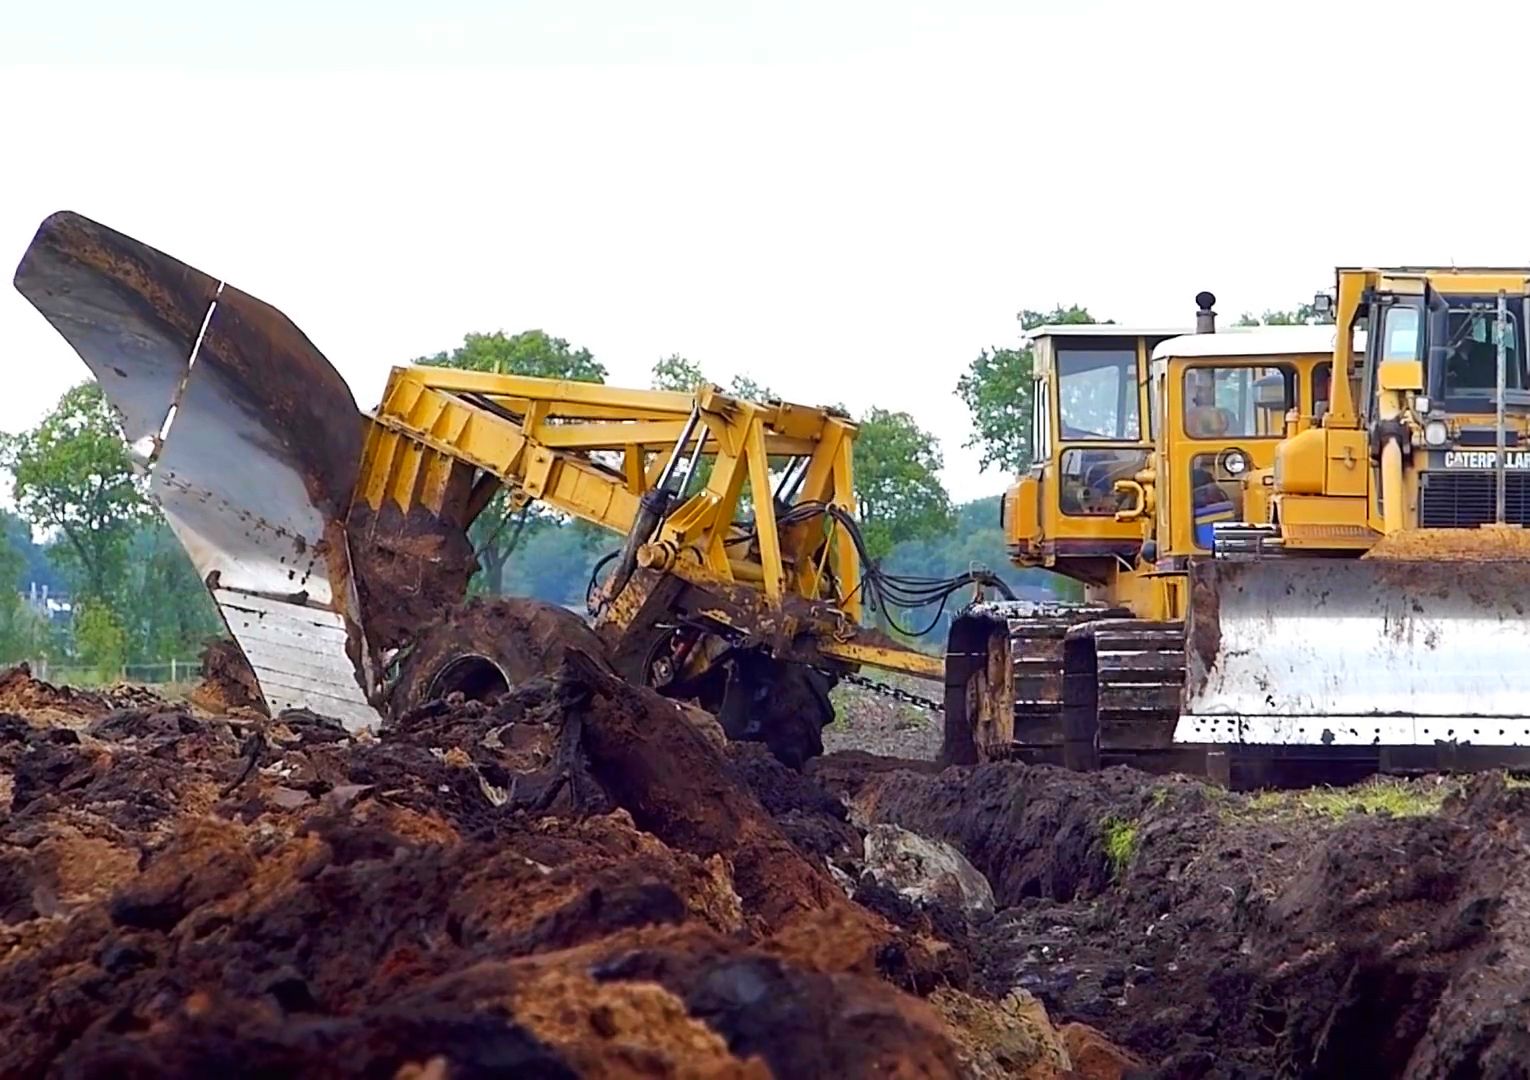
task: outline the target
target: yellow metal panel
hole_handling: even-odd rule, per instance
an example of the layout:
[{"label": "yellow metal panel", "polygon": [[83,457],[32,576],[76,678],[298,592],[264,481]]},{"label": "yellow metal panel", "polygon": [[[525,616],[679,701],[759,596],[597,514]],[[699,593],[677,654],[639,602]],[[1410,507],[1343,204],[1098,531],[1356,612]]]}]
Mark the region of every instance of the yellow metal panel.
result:
[{"label": "yellow metal panel", "polygon": [[825,641],[818,646],[818,651],[824,655],[849,662],[912,675],[933,680],[943,680],[945,672],[944,658],[907,648],[867,644],[853,641],[847,642]]},{"label": "yellow metal panel", "polygon": [[756,419],[748,426],[745,444],[756,529],[764,575],[764,587],[767,598],[775,603],[781,598],[784,582],[784,571],[765,442],[760,422]]},{"label": "yellow metal panel", "polygon": [[[849,538],[841,533],[834,547],[835,573],[843,594],[842,605],[851,620],[859,623],[862,611],[861,572],[858,553]],[[853,482],[853,442],[847,438],[841,441],[834,468],[834,503],[852,514],[855,509]]]},{"label": "yellow metal panel", "polygon": [[419,497],[421,502],[434,513],[438,515],[442,513],[445,498],[453,470],[457,466],[453,458],[431,450],[426,458],[423,478]]},{"label": "yellow metal panel", "polygon": [[717,520],[704,551],[706,565],[715,573],[730,581],[729,556],[724,543],[728,531],[727,523],[738,503],[746,473],[746,462],[740,457],[728,454],[719,454],[708,482],[708,490],[717,504]]},{"label": "yellow metal panel", "polygon": [[1327,465],[1325,490],[1327,494],[1337,496],[1365,496],[1369,489],[1370,464],[1366,433],[1356,430],[1327,430]]},{"label": "yellow metal panel", "polygon": [[523,474],[521,478],[521,486],[526,493],[533,498],[542,498],[546,489],[547,480],[555,459],[551,451],[541,446],[532,446],[526,456]]},{"label": "yellow metal panel", "polygon": [[[548,418],[603,421],[616,419],[628,421],[651,421],[662,422],[675,419],[676,413],[672,410],[623,408],[580,402],[569,402],[492,394],[476,394],[498,407],[517,416],[523,416],[530,408],[533,401],[546,401]],[[455,395],[459,391],[445,390],[440,391]]]},{"label": "yellow metal panel", "polygon": [[1438,269],[1429,271],[1424,275],[1435,290],[1447,294],[1493,295],[1503,291],[1514,297],[1524,296],[1526,289],[1526,270],[1517,270],[1501,273],[1487,273]]},{"label": "yellow metal panel", "polygon": [[1383,391],[1420,391],[1424,388],[1423,365],[1419,360],[1394,359],[1381,361],[1377,370],[1378,388]]},{"label": "yellow metal panel", "polygon": [[1282,442],[1276,453],[1276,487],[1278,492],[1300,495],[1319,495],[1324,491],[1328,474],[1327,448],[1329,435],[1339,433],[1315,428],[1300,433]]},{"label": "yellow metal panel", "polygon": [[691,394],[667,391],[628,389],[572,380],[557,380],[421,366],[409,369],[423,384],[433,389],[480,393],[489,395],[592,405],[618,410],[630,409],[688,415],[695,399]]},{"label": "yellow metal panel", "polygon": [[623,456],[623,471],[628,490],[635,494],[641,494],[646,488],[646,479],[644,471],[644,454],[640,447],[630,446],[625,449]]},{"label": "yellow metal panel", "polygon": [[1368,500],[1361,498],[1339,498],[1319,496],[1298,496],[1286,494],[1275,497],[1280,517],[1283,541],[1286,547],[1296,549],[1364,550],[1379,540],[1379,534],[1368,525]]}]

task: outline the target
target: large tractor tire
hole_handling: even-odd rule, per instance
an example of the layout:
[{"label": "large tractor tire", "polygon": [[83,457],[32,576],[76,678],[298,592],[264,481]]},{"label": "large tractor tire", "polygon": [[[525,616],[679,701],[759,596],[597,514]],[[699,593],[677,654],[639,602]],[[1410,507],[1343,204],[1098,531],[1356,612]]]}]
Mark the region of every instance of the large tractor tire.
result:
[{"label": "large tractor tire", "polygon": [[574,613],[552,604],[522,597],[468,600],[427,630],[413,645],[403,663],[391,700],[392,715],[399,716],[425,703],[460,692],[465,698],[489,703],[516,686],[555,670],[570,649],[583,653],[608,667],[606,648],[594,632]]},{"label": "large tractor tire", "polygon": [[[612,670],[607,649],[593,629],[571,611],[544,602],[520,598],[471,599],[437,622],[414,643],[403,663],[391,699],[391,714],[397,718],[426,703],[457,692],[467,699],[490,703],[518,685],[556,670],[569,650],[580,651]],[[694,686],[669,688],[679,698],[694,698],[717,718],[729,739],[763,742],[782,763],[796,769],[823,752],[821,730],[833,717],[827,676],[799,664],[782,662],[750,649],[730,653]]]}]

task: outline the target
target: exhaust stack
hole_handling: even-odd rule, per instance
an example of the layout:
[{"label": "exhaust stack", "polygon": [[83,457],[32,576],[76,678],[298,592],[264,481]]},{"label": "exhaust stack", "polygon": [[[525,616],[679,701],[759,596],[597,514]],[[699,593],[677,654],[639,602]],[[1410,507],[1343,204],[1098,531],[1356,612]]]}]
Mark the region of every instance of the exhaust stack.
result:
[{"label": "exhaust stack", "polygon": [[1208,334],[1216,332],[1216,313],[1213,309],[1217,298],[1210,292],[1204,291],[1197,294],[1195,298],[1197,308],[1195,330],[1196,334]]}]

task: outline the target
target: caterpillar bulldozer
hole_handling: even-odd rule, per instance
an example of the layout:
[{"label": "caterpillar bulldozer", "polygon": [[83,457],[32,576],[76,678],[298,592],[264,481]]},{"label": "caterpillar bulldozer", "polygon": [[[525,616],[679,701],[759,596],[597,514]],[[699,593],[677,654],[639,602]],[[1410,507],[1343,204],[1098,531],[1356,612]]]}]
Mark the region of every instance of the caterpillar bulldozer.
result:
[{"label": "caterpillar bulldozer", "polygon": [[1237,787],[1348,781],[1374,772],[1523,765],[1530,761],[1530,697],[1514,673],[1514,656],[1530,632],[1530,486],[1530,383],[1524,358],[1530,271],[1340,270],[1335,291],[1320,297],[1334,325],[1216,329],[1212,294],[1200,294],[1195,334],[1101,326],[1046,326],[1035,332],[1035,464],[1003,497],[1003,524],[1016,565],[1046,567],[1083,584],[1082,602],[1042,604],[998,600],[970,606],[953,624],[947,669],[946,756],[959,763],[1006,756],[1088,769],[1120,763],[1151,770],[1204,773]]},{"label": "caterpillar bulldozer", "polygon": [[15,285],[78,352],[119,414],[132,459],[214,599],[273,713],[304,706],[356,727],[384,723],[399,712],[454,692],[485,700],[553,663],[567,642],[589,643],[576,616],[545,604],[499,605],[494,619],[463,599],[476,564],[465,530],[502,490],[514,507],[534,502],[604,528],[621,540],[588,591],[592,627],[619,674],[715,712],[732,737],[758,739],[793,765],[821,750],[820,729],[832,716],[827,694],[835,679],[868,665],[940,681],[944,662],[864,625],[864,608],[886,611],[939,605],[968,586],[1008,593],[1002,580],[982,570],[943,580],[890,575],[868,559],[853,508],[853,421],[836,410],[735,398],[711,386],[680,394],[422,366],[393,368],[378,408],[362,414],[343,380],[302,332],[276,308],[138,241],[71,212],[44,221],[16,272]]}]

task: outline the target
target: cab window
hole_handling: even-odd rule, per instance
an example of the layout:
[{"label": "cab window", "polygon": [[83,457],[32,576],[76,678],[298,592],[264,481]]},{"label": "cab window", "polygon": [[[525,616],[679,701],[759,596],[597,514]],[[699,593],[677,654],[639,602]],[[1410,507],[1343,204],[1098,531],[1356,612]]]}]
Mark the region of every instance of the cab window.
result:
[{"label": "cab window", "polygon": [[1192,438],[1216,439],[1280,437],[1284,430],[1284,414],[1295,404],[1296,375],[1294,369],[1284,365],[1258,367],[1195,367],[1185,370],[1183,391],[1183,419],[1185,434]]},{"label": "cab window", "polygon": [[1139,441],[1141,432],[1138,401],[1137,356],[1135,349],[1097,349],[1063,348],[1058,351],[1057,362],[1062,441]]},{"label": "cab window", "polygon": [[1383,360],[1413,360],[1419,357],[1419,331],[1420,313],[1417,308],[1410,306],[1397,306],[1387,309],[1384,325],[1385,329]]},{"label": "cab window", "polygon": [[1061,511],[1068,516],[1111,516],[1131,505],[1135,496],[1115,489],[1116,482],[1132,479],[1148,465],[1150,454],[1148,449],[1072,448],[1064,451],[1060,460],[1059,501]]},{"label": "cab window", "polygon": [[[1448,339],[1445,350],[1445,393],[1446,397],[1465,396],[1492,397],[1496,392],[1497,368],[1497,318],[1495,310],[1471,310],[1451,309],[1448,316]],[[1505,350],[1506,364],[1505,375],[1506,389],[1523,389],[1523,366],[1517,346],[1520,338],[1515,313],[1506,314]]]},{"label": "cab window", "polygon": [[1332,361],[1318,364],[1313,368],[1311,377],[1312,385],[1312,402],[1311,417],[1314,422],[1319,422],[1327,413],[1331,401]]}]

